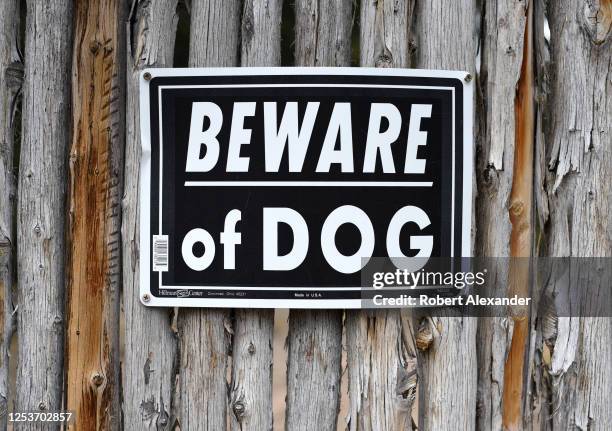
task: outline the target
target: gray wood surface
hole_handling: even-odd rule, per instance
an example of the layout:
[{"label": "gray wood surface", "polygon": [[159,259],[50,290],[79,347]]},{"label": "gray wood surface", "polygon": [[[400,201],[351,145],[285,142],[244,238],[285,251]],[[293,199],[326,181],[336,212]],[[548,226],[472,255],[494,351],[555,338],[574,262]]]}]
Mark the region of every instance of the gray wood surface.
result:
[{"label": "gray wood surface", "polygon": [[[218,431],[226,429],[227,423],[228,390],[227,373],[231,324],[229,311],[218,309],[181,309],[179,315],[180,363],[179,374],[180,396],[179,412],[181,429],[192,429]],[[240,28],[241,2],[237,0],[196,0],[191,3],[191,17],[189,63],[189,67],[229,67],[238,65],[240,48],[239,42]]]},{"label": "gray wood surface", "polygon": [[[448,317],[436,317],[427,321],[433,336],[433,341],[427,350],[422,351],[418,358],[419,366],[419,429],[432,430],[463,429],[474,429],[476,414],[476,333],[477,319],[472,317],[450,316]],[[479,20],[476,1],[433,0],[425,2],[417,2],[415,12],[415,35],[416,39],[415,68],[463,70],[468,71],[474,76],[478,39],[478,29]]]},{"label": "gray wood surface", "polygon": [[[609,179],[612,171],[612,105],[610,76],[612,68],[612,10],[609,2],[593,2],[561,0],[547,3],[547,12],[551,38],[548,53],[540,52],[537,57],[542,61],[549,60],[540,71],[543,118],[542,136],[538,143],[540,177],[543,183],[537,185],[539,209],[546,223],[544,252],[551,256],[595,257],[612,255],[612,190]],[[535,346],[544,355],[536,373],[542,375],[536,380],[549,382],[550,389],[533,394],[553,415],[540,415],[542,428],[556,430],[580,429],[603,430],[612,429],[612,369],[610,365],[612,358],[612,318],[556,316],[554,309],[549,317],[553,325],[546,334],[542,328],[543,343]],[[608,277],[603,284],[591,286],[594,303],[610,296],[610,286]],[[537,19],[536,26],[544,25]]]},{"label": "gray wood surface", "polygon": [[146,308],[139,301],[139,171],[141,151],[139,112],[139,83],[141,70],[147,67],[172,67],[176,29],[178,18],[176,14],[177,0],[156,0],[150,1],[134,0],[127,25],[127,90],[124,189],[122,207],[122,244],[123,306],[125,319],[124,358],[122,365],[122,405],[124,430],[170,430],[175,420],[173,398],[175,393],[177,352],[176,326],[173,322],[173,310],[162,308]]},{"label": "gray wood surface", "polygon": [[[345,323],[350,406],[347,420],[349,430],[374,430],[381,429],[412,430],[412,407],[416,396],[417,372],[412,326],[411,312],[400,313],[400,310],[385,310],[359,311],[347,310]],[[360,65],[366,67],[410,67],[410,34],[414,1],[397,2],[388,0],[380,0],[376,2],[362,2],[360,12]],[[407,334],[402,333],[406,325]]]},{"label": "gray wood surface", "polygon": [[[335,430],[338,415],[340,392],[342,330],[342,312],[337,310],[292,310],[289,317],[286,415],[286,430]],[[348,0],[321,2],[314,0],[297,0],[295,4],[295,62],[297,66],[349,66],[353,7],[352,1]]]},{"label": "gray wood surface", "polygon": [[[0,296],[0,412],[6,412],[8,408],[9,390],[9,354],[11,339],[15,324],[13,302],[15,251],[15,227],[14,223],[16,195],[16,170],[14,164],[14,132],[20,125],[13,119],[16,112],[16,97],[22,82],[23,65],[19,60],[17,48],[19,24],[19,15],[18,0],[6,0],[0,10],[0,72],[2,76],[0,87]],[[0,419],[0,430],[6,429],[6,414],[1,414]]]},{"label": "gray wood surface", "polygon": [[[70,137],[70,70],[72,31],[72,2],[68,0],[52,0],[45,2],[27,1],[25,59],[25,72],[23,88],[23,127],[19,166],[17,238],[18,305],[18,358],[15,405],[15,411],[57,411],[62,409],[65,316],[64,311],[65,229],[68,145]],[[41,422],[31,425],[29,429],[46,429],[47,425]]]},{"label": "gray wood surface", "polygon": [[[232,354],[232,369],[229,398],[230,406],[231,429],[238,431],[251,429],[262,430],[271,430],[273,425],[272,363],[273,359],[272,353],[274,320],[274,310],[256,310],[236,309],[234,313],[234,320]],[[241,66],[280,66],[281,57],[280,42],[280,29],[282,6],[282,0],[246,0],[243,6],[241,28]]]}]

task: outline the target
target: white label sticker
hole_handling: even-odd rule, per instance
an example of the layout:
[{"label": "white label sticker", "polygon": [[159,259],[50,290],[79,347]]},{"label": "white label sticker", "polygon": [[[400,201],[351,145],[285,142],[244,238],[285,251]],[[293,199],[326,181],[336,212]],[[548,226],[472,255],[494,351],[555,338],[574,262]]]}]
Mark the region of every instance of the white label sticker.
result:
[{"label": "white label sticker", "polygon": [[153,246],[153,271],[158,272],[168,272],[168,235],[153,235],[152,248]]}]

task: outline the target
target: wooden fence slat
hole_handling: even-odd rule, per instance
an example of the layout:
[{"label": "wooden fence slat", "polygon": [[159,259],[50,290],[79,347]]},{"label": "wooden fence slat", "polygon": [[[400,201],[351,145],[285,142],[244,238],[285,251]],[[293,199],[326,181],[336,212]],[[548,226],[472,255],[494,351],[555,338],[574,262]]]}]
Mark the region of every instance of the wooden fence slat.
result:
[{"label": "wooden fence slat", "polygon": [[[350,406],[348,418],[350,431],[365,431],[381,429],[412,430],[411,412],[416,393],[416,353],[412,336],[413,331],[408,330],[408,338],[402,336],[402,317],[407,325],[412,326],[411,312],[401,314],[399,310],[376,310],[372,311],[346,311],[346,335]],[[397,2],[386,0],[362,2],[360,12],[360,65],[364,67],[409,67],[410,56],[410,34],[414,1]]]},{"label": "wooden fence slat", "polygon": [[[548,216],[544,234],[546,255],[560,257],[612,257],[612,236],[610,175],[612,171],[612,110],[611,83],[612,57],[611,41],[612,5],[609,1],[583,2],[564,0],[545,2],[538,0],[539,6],[546,8],[550,32],[550,63],[540,70],[541,91],[549,89],[543,104],[543,138],[538,144],[542,184],[537,184],[539,212]],[[558,316],[553,313],[540,318],[550,320],[554,326],[547,333],[540,327],[542,342],[535,347],[552,355],[536,368],[540,381],[548,380],[550,389],[533,395],[552,414],[540,417],[550,429],[578,429],[601,430],[612,429],[612,367],[612,322],[611,318]],[[595,301],[610,298],[609,278],[600,285],[590,286]],[[536,27],[544,26],[544,21],[536,20]],[[545,59],[546,53],[540,53],[538,58]]]},{"label": "wooden fence slat", "polygon": [[67,274],[67,287],[66,408],[76,414],[71,426],[75,429],[105,429],[119,430],[121,425],[120,399],[119,316],[120,311],[121,247],[120,233],[123,156],[125,133],[124,55],[125,43],[125,3],[119,0],[94,0],[75,2],[75,40],[73,49],[72,84],[73,139],[70,154],[70,176],[68,241],[69,259]]},{"label": "wooden fence slat", "polygon": [[[31,0],[27,2],[25,58],[25,72],[23,88],[23,128],[20,157],[18,196],[17,242],[18,274],[18,358],[15,411],[59,411],[62,407],[64,340],[64,267],[65,242],[64,231],[68,144],[70,137],[70,70],[72,31],[72,0],[51,0],[43,2]],[[46,423],[31,424],[31,429],[44,429]]]},{"label": "wooden fence slat", "polygon": [[9,349],[14,328],[13,297],[15,234],[14,220],[16,183],[14,164],[14,130],[17,125],[13,120],[16,106],[16,96],[21,83],[23,69],[17,53],[17,47],[19,31],[19,9],[17,0],[6,0],[0,10],[0,73],[2,77],[2,83],[0,87],[0,296],[0,413],[0,429],[5,431],[7,424],[7,416],[9,383]]},{"label": "wooden fence slat", "polygon": [[176,332],[172,323],[172,310],[163,308],[146,308],[139,301],[139,172],[141,148],[139,114],[139,92],[140,72],[147,67],[163,67],[172,66],[178,17],[176,13],[177,0],[153,0],[149,2],[134,0],[127,25],[127,95],[125,160],[122,220],[123,300],[125,322],[124,360],[122,365],[123,421],[125,430],[171,430],[174,420],[174,400],[176,376],[177,352]]},{"label": "wooden fence slat", "polygon": [[[419,375],[419,429],[432,430],[461,429],[474,429],[476,413],[476,331],[477,319],[473,317],[458,316],[441,317],[425,320],[434,336],[433,342],[428,349],[418,356]],[[415,65],[420,68],[437,69],[466,70],[475,76],[475,62],[478,44],[477,35],[478,21],[477,2],[473,0],[460,2],[447,0],[434,0],[423,2],[417,2],[415,13],[416,19],[415,33],[417,38],[415,57]]]},{"label": "wooden fence slat", "polygon": [[[508,204],[508,210],[512,226],[510,241],[510,254],[513,258],[510,263],[507,296],[529,296],[530,266],[526,265],[523,258],[530,257],[534,249],[533,244],[534,231],[533,226],[533,185],[535,101],[534,96],[533,52],[533,4],[529,3],[524,7],[525,25],[522,48],[522,58],[519,79],[516,86],[515,107],[515,144],[512,188]],[[509,430],[522,428],[525,391],[527,349],[530,337],[529,314],[526,309],[513,309],[511,319],[513,327],[511,341],[504,367],[503,393],[502,408],[503,406],[502,426]]]},{"label": "wooden fence slat", "polygon": [[[338,310],[291,310],[289,320],[287,383],[286,430],[330,430],[336,428],[340,394],[342,328],[342,312]],[[322,2],[315,0],[296,0],[295,5],[295,66],[350,66],[350,60],[353,2],[349,0]]]},{"label": "wooden fence slat", "polygon": [[[525,56],[525,32],[527,24],[525,2],[520,1],[504,2],[492,0],[484,2],[481,36],[480,106],[484,107],[480,117],[479,131],[481,152],[477,169],[478,197],[476,203],[476,255],[500,258],[510,256],[510,248],[512,228],[508,205],[515,178],[514,166],[517,135],[515,104],[518,100],[517,85],[522,76],[521,65]],[[502,400],[505,362],[512,335],[513,321],[503,317],[481,317],[479,321],[477,338],[479,383],[477,429],[484,431],[502,429]],[[487,278],[491,283],[488,294],[495,296],[506,295],[510,275],[506,264],[490,266]],[[524,244],[531,250],[531,239]],[[519,171],[516,176],[517,183],[521,176]]]},{"label": "wooden fence slat", "polygon": [[[257,430],[272,430],[273,421],[272,388],[272,365],[273,359],[272,344],[274,324],[274,310],[256,310],[236,309],[234,313],[234,328],[232,352],[232,372],[229,397],[231,410],[231,429],[238,431],[250,429]],[[246,0],[243,7],[241,29],[241,66],[280,66],[281,58],[280,40],[282,0]]]},{"label": "wooden fence slat", "polygon": [[[180,419],[181,429],[192,429],[218,431],[226,429],[227,423],[227,372],[229,345],[229,334],[227,330],[231,325],[229,310],[203,309],[182,309],[179,314],[180,362],[179,378],[180,382]],[[239,61],[239,45],[241,0],[194,0],[191,5],[191,18],[189,60],[189,67],[224,67],[237,66]]]}]

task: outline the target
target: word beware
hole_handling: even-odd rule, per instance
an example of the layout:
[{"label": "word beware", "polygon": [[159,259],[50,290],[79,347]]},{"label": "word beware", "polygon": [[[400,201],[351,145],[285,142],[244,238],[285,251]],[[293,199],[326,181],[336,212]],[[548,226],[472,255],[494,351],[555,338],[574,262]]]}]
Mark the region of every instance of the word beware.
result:
[{"label": "word beware", "polygon": [[[302,172],[304,163],[315,127],[327,127],[321,147],[317,149],[319,153],[315,171],[319,173],[329,173],[332,165],[337,164],[343,173],[355,173],[351,103],[334,103],[330,116],[322,121],[316,122],[320,102],[313,101],[307,102],[303,117],[299,119],[298,102],[290,101],[285,103],[283,115],[278,119],[278,102],[262,102],[265,157],[265,173],[278,172],[284,152],[288,152],[289,172]],[[403,120],[400,110],[392,103],[370,103],[365,146],[359,145],[364,151],[363,165],[359,167],[363,173],[375,173],[377,157],[380,157],[383,173],[397,173],[393,156],[393,148],[400,135]],[[225,120],[221,108],[213,102],[194,102],[192,106],[186,165],[186,172],[209,172],[217,165],[221,148],[218,136]],[[245,119],[256,116],[257,102],[235,102],[231,114],[231,128],[227,145],[226,172],[249,172],[250,158],[241,154],[241,147],[251,144],[252,131],[245,127]],[[420,130],[422,119],[431,117],[432,104],[415,104],[411,106],[403,174],[424,174],[426,161],[417,157],[419,146],[426,146],[428,132]]]}]

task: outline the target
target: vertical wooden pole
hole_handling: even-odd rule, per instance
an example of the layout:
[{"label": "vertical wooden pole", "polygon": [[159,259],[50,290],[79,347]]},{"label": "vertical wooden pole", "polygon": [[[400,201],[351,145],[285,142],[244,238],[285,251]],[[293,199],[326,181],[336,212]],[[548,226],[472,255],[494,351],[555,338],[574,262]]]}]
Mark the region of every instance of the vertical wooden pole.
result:
[{"label": "vertical wooden pole", "polygon": [[[519,251],[511,249],[512,237],[519,232],[518,225],[514,230],[509,204],[513,190],[517,201],[515,182],[522,185],[520,198],[523,202],[526,240],[520,252],[523,256],[530,256],[532,247],[531,212],[531,196],[524,193],[530,190],[533,178],[530,162],[519,157],[519,164],[515,164],[516,155],[528,156],[533,154],[533,131],[526,126],[533,123],[533,110],[519,109],[533,101],[532,84],[525,74],[529,72],[524,65],[532,64],[531,52],[527,37],[529,27],[526,4],[522,1],[502,2],[493,0],[483,3],[482,13],[480,87],[482,113],[479,117],[480,155],[477,168],[478,196],[476,203],[477,236],[476,255],[498,258],[516,256]],[[502,317],[483,317],[479,319],[478,336],[478,409],[477,426],[479,430],[501,429],[502,424],[502,395],[504,391],[504,366],[513,334],[513,320]],[[509,270],[506,260],[500,261],[488,267],[489,296],[503,296],[509,294],[508,285],[511,279],[520,282]],[[515,272],[526,267],[522,262],[516,262]],[[523,280],[522,288],[527,288],[527,280]],[[519,393],[519,406],[522,399]],[[525,121],[528,116],[532,122]]]},{"label": "vertical wooden pole", "polygon": [[[14,166],[14,132],[17,125],[14,119],[18,91],[22,83],[22,65],[17,54],[19,31],[19,9],[17,0],[6,0],[0,10],[0,71],[2,78],[0,89],[0,296],[0,412],[8,412],[9,372],[9,350],[14,327],[13,298],[15,235],[14,219],[15,211],[16,176]],[[5,431],[7,415],[2,413],[0,421],[0,429]]]},{"label": "vertical wooden pole", "polygon": [[[19,334],[15,411],[57,411],[62,409],[64,341],[64,261],[65,247],[64,230],[68,149],[70,122],[70,68],[72,32],[72,2],[68,0],[50,0],[45,2],[27,1],[25,72],[23,90],[23,129],[20,155],[17,234],[18,254],[18,312],[17,327]],[[32,429],[44,429],[46,423],[32,424]]]},{"label": "vertical wooden pole", "polygon": [[[342,325],[342,312],[333,310],[316,311],[312,310],[292,310],[289,317],[287,387],[286,428],[290,430],[335,429],[339,406],[341,365]],[[322,2],[315,0],[296,0],[296,20],[295,60],[297,66],[350,66],[351,33],[353,4],[351,0],[328,1]]]},{"label": "vertical wooden pole", "polygon": [[[181,429],[192,429],[218,431],[226,429],[227,423],[227,372],[229,345],[229,334],[225,327],[231,325],[229,312],[225,310],[205,309],[185,309],[180,312],[179,320],[180,352],[180,419]],[[241,4],[240,0],[194,0],[191,5],[191,20],[189,62],[189,67],[220,67],[237,66],[239,61],[239,44]]]},{"label": "vertical wooden pole", "polygon": [[[531,256],[533,249],[533,179],[535,106],[534,91],[532,24],[533,3],[530,3],[525,9],[526,15],[520,74],[515,97],[515,146],[512,187],[508,210],[512,226],[510,238],[510,253],[513,258],[510,264],[508,295],[528,296],[530,279],[529,266],[520,259]],[[504,369],[503,404],[503,426],[509,430],[519,430],[523,428],[524,383],[526,379],[526,355],[529,339],[529,314],[524,310],[516,310],[512,317],[513,329],[511,342]]]},{"label": "vertical wooden pole", "polygon": [[127,5],[121,0],[86,1],[80,0],[75,3],[75,41],[73,51],[72,98],[73,134],[70,155],[70,180],[68,233],[69,261],[67,273],[67,333],[66,366],[67,371],[66,407],[75,413],[74,429],[119,429],[121,424],[119,388],[119,309],[121,249],[120,233],[121,217],[121,200],[125,115],[124,21]]},{"label": "vertical wooden pole", "polygon": [[[416,393],[416,353],[413,342],[406,343],[402,333],[402,315],[399,310],[376,310],[372,311],[346,311],[346,335],[350,406],[348,427],[351,431],[385,429],[403,430],[412,429],[411,412]],[[409,39],[414,1],[396,2],[385,0],[362,2],[360,13],[360,65],[366,67],[409,67],[410,59]],[[405,313],[405,323],[411,325],[411,313]]]},{"label": "vertical wooden pole", "polygon": [[[451,316],[437,317],[426,321],[433,336],[433,342],[419,357],[419,429],[433,430],[444,429],[474,429],[476,413],[476,317]],[[448,0],[433,0],[425,2],[417,2],[415,14],[416,20],[415,32],[417,37],[415,58],[417,68],[465,70],[474,75],[478,43],[477,36],[478,21],[476,1],[459,2]]]},{"label": "vertical wooden pole", "polygon": [[[274,310],[251,310],[237,309],[235,313],[235,319],[232,352],[232,374],[230,390],[231,429],[238,431],[245,429],[271,430],[273,421],[272,390],[272,349],[274,321]],[[281,59],[280,40],[282,0],[246,0],[243,5],[241,29],[241,66],[280,66]]]},{"label": "vertical wooden pole", "polygon": [[[612,68],[612,1],[586,2],[561,0],[546,3],[550,35],[550,62],[547,75],[540,80],[550,85],[544,106],[543,144],[537,148],[545,162],[544,191],[539,201],[543,214],[548,207],[549,217],[545,227],[546,249],[550,257],[612,257],[612,220],[610,216],[612,195],[609,179],[612,175],[612,105],[610,72]],[[565,316],[552,315],[552,336],[545,336],[547,344],[538,346],[551,352],[550,360],[537,371],[550,381],[552,399],[547,403],[551,413],[547,420],[551,429],[578,429],[601,430],[612,429],[612,366],[612,320],[608,317]],[[610,289],[609,279],[604,279],[602,284],[588,286],[594,303],[609,301]],[[535,26],[544,26],[543,21],[537,20]],[[581,270],[575,262],[572,271]]]},{"label": "vertical wooden pole", "polygon": [[177,0],[156,0],[150,1],[134,0],[127,25],[127,91],[126,136],[122,227],[123,303],[125,320],[124,357],[122,370],[123,418],[124,430],[171,430],[174,423],[173,406],[176,377],[177,345],[171,309],[143,307],[139,299],[139,173],[141,149],[140,130],[139,92],[140,72],[147,67],[161,67],[172,66],[177,23],[178,19],[176,14]]}]

